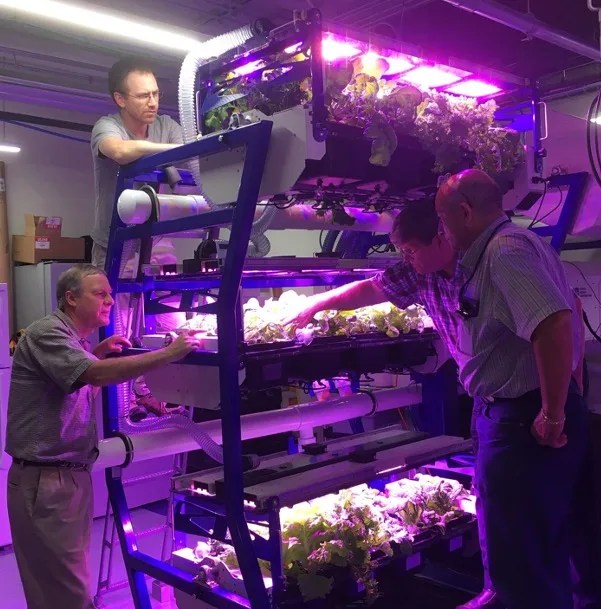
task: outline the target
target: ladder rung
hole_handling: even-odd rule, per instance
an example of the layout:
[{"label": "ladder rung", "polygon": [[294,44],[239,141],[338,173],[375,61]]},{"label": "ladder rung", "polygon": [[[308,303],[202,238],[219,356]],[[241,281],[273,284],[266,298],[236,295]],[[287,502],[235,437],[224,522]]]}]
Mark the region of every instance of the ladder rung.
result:
[{"label": "ladder rung", "polygon": [[[146,537],[163,531],[166,529],[171,529],[170,525],[165,524],[155,527],[139,531],[134,531],[136,538]],[[119,544],[119,540],[117,537],[112,544],[108,541],[108,547],[115,546]]]}]

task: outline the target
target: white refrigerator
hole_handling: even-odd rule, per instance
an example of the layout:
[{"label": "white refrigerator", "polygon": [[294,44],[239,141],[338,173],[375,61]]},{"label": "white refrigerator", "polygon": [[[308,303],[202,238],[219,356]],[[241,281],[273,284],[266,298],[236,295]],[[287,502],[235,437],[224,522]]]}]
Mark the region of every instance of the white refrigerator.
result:
[{"label": "white refrigerator", "polygon": [[4,453],[5,443],[6,421],[10,372],[9,339],[9,319],[8,312],[9,308],[7,288],[7,284],[0,284],[0,547],[11,544],[11,538],[8,520],[6,501],[7,475],[10,464],[10,457]]}]

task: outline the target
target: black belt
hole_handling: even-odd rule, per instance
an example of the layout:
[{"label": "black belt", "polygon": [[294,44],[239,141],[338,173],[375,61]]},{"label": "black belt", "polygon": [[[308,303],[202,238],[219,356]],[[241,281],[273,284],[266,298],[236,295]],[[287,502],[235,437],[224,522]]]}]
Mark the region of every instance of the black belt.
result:
[{"label": "black belt", "polygon": [[48,467],[66,468],[70,469],[89,470],[90,465],[86,464],[72,462],[59,460],[60,461],[31,461],[23,459],[17,458],[13,458],[13,463],[17,465],[25,466]]}]

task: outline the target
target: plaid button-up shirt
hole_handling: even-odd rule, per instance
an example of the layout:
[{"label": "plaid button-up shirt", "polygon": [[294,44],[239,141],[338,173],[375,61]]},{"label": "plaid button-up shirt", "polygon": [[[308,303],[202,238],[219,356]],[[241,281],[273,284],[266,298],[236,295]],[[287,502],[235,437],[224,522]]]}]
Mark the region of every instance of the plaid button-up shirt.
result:
[{"label": "plaid button-up shirt", "polygon": [[422,304],[432,319],[441,338],[445,343],[453,358],[457,361],[457,344],[458,338],[459,316],[456,312],[458,307],[458,293],[464,281],[464,272],[458,263],[454,274],[451,278],[442,272],[432,273],[426,275],[418,274],[408,263],[400,262],[373,277],[372,281],[376,283],[386,295],[390,302],[400,308],[405,308],[416,303]]},{"label": "plaid button-up shirt", "polygon": [[6,441],[6,452],[13,457],[33,461],[69,461],[86,464],[92,464],[98,455],[93,386],[82,384],[80,377],[97,358],[87,350],[89,343],[81,339],[72,321],[63,311],[57,311],[31,324],[17,346],[13,360],[8,405]]}]

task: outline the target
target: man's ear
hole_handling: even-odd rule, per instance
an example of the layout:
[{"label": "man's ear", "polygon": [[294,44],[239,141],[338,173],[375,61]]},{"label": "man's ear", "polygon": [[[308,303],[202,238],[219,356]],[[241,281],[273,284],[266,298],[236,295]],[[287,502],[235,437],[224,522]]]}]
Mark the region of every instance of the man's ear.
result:
[{"label": "man's ear", "polygon": [[74,307],[76,303],[76,299],[74,293],[68,290],[65,294],[65,301],[69,306]]},{"label": "man's ear", "polygon": [[123,95],[119,92],[114,92],[113,95],[113,99],[115,102],[121,109],[125,107],[125,99]]},{"label": "man's ear", "polygon": [[473,217],[473,209],[467,201],[463,200],[459,202],[459,206],[462,214],[463,214],[464,220],[466,224],[471,224]]}]

